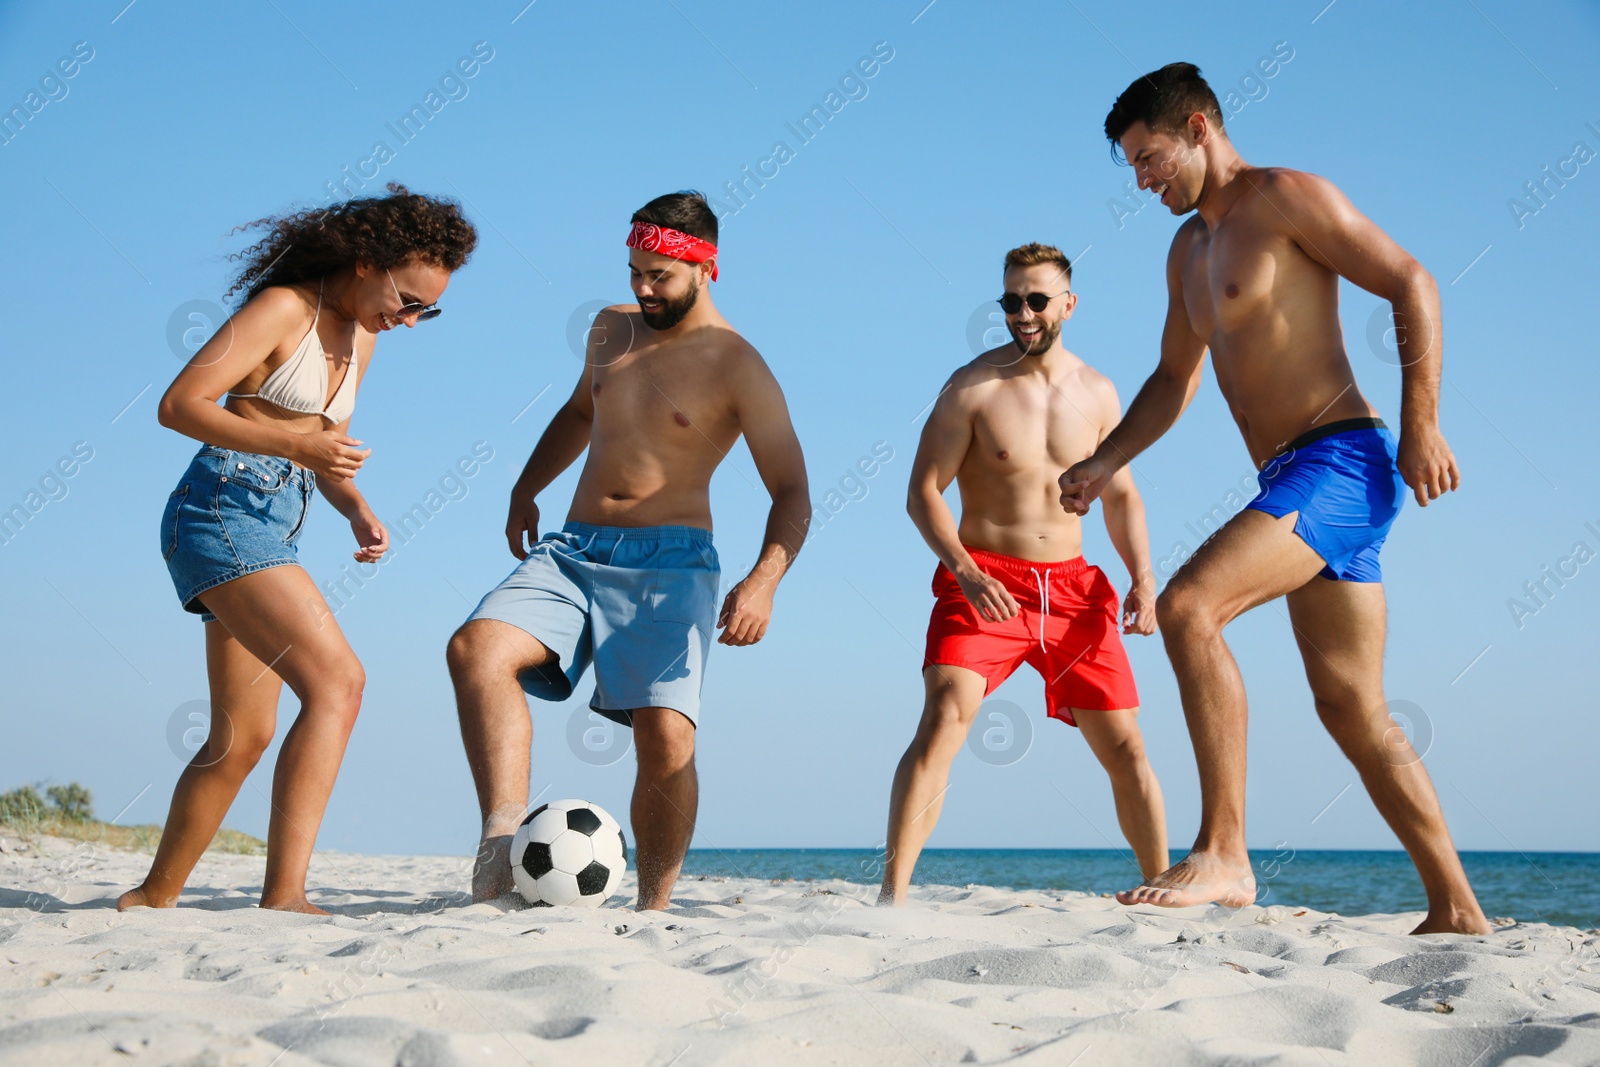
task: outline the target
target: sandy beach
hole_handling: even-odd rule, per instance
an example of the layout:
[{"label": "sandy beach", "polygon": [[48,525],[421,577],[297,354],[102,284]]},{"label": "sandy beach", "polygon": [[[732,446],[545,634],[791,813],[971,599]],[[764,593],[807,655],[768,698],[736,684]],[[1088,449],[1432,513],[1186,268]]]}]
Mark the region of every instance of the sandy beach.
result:
[{"label": "sandy beach", "polygon": [[642,915],[627,909],[634,878],[607,909],[515,909],[467,901],[465,859],[318,854],[311,867],[311,900],[336,913],[327,918],[263,912],[253,906],[265,862],[258,856],[207,854],[177,910],[114,912],[111,901],[145,872],[149,855],[58,839],[0,837],[0,952],[6,957],[0,1063],[245,1065],[692,1064],[1411,1064],[1472,1066],[1600,1063],[1600,937],[1571,928],[1515,923],[1488,937],[1406,937],[1418,915],[1341,916],[1284,906],[1158,912],[1083,894],[972,887],[919,887],[904,911],[871,908],[875,890],[862,884],[706,878],[680,881],[671,912]]}]

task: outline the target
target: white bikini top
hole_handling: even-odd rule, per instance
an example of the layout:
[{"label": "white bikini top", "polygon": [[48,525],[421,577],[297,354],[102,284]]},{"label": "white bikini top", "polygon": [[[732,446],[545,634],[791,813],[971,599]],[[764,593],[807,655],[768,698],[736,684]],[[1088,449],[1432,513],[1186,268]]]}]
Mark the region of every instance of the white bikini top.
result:
[{"label": "white bikini top", "polygon": [[316,329],[322,300],[322,286],[320,282],[318,301],[312,325],[291,357],[273,370],[255,394],[229,393],[234,397],[262,399],[286,411],[302,414],[319,414],[333,424],[338,424],[349,418],[354,409],[357,384],[357,364],[353,350],[350,363],[336,393],[324,403],[328,388],[328,371],[326,355]]}]

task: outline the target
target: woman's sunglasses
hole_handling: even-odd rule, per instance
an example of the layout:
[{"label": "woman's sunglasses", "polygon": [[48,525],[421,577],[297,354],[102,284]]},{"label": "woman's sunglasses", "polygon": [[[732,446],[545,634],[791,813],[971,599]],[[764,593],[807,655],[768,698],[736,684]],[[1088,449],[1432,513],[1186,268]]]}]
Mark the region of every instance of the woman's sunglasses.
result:
[{"label": "woman's sunglasses", "polygon": [[1057,297],[1070,294],[1070,290],[1052,295],[1035,292],[1023,296],[1012,292],[1007,292],[997,301],[1006,315],[1014,315],[1020,312],[1025,303],[1036,314],[1044,312],[1050,301]]},{"label": "woman's sunglasses", "polygon": [[442,309],[436,304],[425,304],[418,302],[406,302],[401,294],[390,273],[386,271],[397,298],[402,301],[402,306],[391,316],[397,319],[415,315],[418,322],[427,321],[435,318],[442,314]]}]

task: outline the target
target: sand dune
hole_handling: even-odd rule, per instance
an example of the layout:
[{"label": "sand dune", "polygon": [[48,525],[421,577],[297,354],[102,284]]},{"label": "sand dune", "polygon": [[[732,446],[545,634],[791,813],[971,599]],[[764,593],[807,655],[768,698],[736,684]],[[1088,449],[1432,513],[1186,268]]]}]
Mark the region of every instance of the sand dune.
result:
[{"label": "sand dune", "polygon": [[672,911],[641,916],[624,908],[528,910],[467,903],[465,859],[318,854],[311,899],[338,914],[317,918],[263,912],[251,906],[262,879],[260,857],[207,855],[180,909],[115,913],[111,901],[142,875],[149,857],[46,838],[27,846],[0,838],[0,950],[8,964],[0,1013],[0,1064],[249,1064],[429,1067],[460,1064],[689,1065],[1009,1063],[1094,1066],[1132,1064],[1428,1065],[1432,1067],[1600,1063],[1600,937],[1569,928],[1517,924],[1488,937],[1406,937],[1417,915],[1345,917],[1285,907],[1161,912],[1079,894],[947,886],[916,889],[912,908],[889,912],[868,906],[876,890],[842,881],[685,880]]}]

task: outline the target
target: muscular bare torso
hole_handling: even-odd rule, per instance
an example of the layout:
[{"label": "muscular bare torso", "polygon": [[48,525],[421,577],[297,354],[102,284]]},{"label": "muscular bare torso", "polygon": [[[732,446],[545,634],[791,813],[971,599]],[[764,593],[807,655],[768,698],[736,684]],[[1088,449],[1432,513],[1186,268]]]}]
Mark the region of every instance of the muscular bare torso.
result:
[{"label": "muscular bare torso", "polygon": [[712,529],[708,486],[713,472],[740,436],[732,377],[738,361],[758,356],[731,327],[705,327],[680,338],[664,340],[643,325],[635,305],[605,311],[613,319],[606,328],[608,337],[633,336],[624,354],[613,359],[592,358],[587,373],[593,412],[589,450],[567,518],[600,525],[643,526],[678,525]]},{"label": "muscular bare torso", "polygon": [[959,372],[952,384],[971,420],[972,438],[956,477],[962,506],[959,528],[962,543],[1022,559],[1051,562],[1081,555],[1081,519],[1061,508],[1059,473],[1091,454],[1115,421],[1114,410],[1108,420],[1107,403],[1112,394],[1109,382],[1076,357],[1065,351],[1049,369],[1034,362],[996,368],[980,358]]},{"label": "muscular bare torso", "polygon": [[1180,258],[1184,307],[1194,332],[1209,344],[1219,387],[1258,467],[1307,429],[1337,420],[1376,415],[1359,390],[1344,347],[1338,315],[1338,275],[1304,252],[1294,230],[1274,201],[1293,194],[1275,181],[1277,171],[1253,167],[1238,176],[1243,189],[1213,229],[1197,214],[1180,227],[1173,250]]}]

